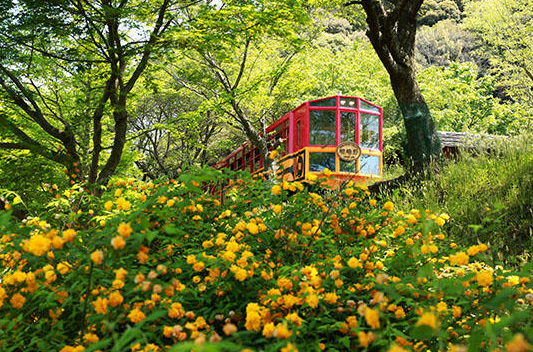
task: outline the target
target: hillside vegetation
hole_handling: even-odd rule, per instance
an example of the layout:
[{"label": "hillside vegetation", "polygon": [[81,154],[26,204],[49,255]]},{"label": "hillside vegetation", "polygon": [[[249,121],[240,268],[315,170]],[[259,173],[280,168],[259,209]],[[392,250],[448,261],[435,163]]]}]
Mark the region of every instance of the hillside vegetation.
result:
[{"label": "hillside vegetation", "polygon": [[480,242],[489,245],[489,252],[494,260],[517,264],[530,261],[533,253],[533,179],[530,174],[533,169],[533,144],[529,134],[519,138],[509,139],[494,143],[491,149],[463,150],[456,158],[447,160],[440,168],[438,172],[428,172],[422,181],[409,182],[393,192],[385,195],[402,207],[417,209],[440,209],[450,215],[452,220],[446,227],[447,232],[456,242],[468,245]]}]

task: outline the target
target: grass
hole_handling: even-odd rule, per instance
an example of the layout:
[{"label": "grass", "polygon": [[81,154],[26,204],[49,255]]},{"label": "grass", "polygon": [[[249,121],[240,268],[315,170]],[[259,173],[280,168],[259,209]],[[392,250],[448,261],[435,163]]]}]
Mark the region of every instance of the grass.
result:
[{"label": "grass", "polygon": [[[499,142],[489,151],[463,152],[455,159],[446,161],[437,172],[428,172],[422,181],[409,181],[394,191],[384,195],[403,208],[440,210],[446,212],[452,217],[446,230],[453,240],[462,244],[486,243],[490,249],[490,254],[495,261],[518,264],[530,260],[533,252],[533,136],[528,135],[505,142]],[[399,173],[397,166],[386,171],[385,178],[391,178]]]}]

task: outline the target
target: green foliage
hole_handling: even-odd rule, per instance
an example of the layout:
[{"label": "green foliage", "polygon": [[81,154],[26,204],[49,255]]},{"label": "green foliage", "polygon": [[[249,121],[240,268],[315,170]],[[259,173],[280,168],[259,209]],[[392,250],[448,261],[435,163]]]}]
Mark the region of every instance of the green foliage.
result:
[{"label": "green foliage", "polygon": [[491,66],[490,73],[497,77],[499,85],[516,101],[527,106],[529,110],[533,107],[533,97],[531,89],[533,85],[533,40],[531,34],[533,30],[533,23],[531,19],[533,12],[532,0],[489,0],[485,1],[470,1],[465,8],[466,17],[464,21],[464,26],[482,40],[484,45],[478,50],[489,54]]},{"label": "green foliage", "polygon": [[457,62],[475,62],[478,66],[483,64],[483,60],[485,56],[481,57],[475,52],[475,48],[480,44],[473,36],[470,32],[463,28],[456,22],[452,20],[443,20],[432,26],[423,26],[417,31],[416,46],[416,62],[423,67],[434,66],[448,66],[452,63]]},{"label": "green foliage", "polygon": [[435,174],[428,172],[427,178],[422,184],[416,183],[406,185],[391,197],[405,208],[424,209],[438,208],[448,213],[452,219],[447,229],[453,240],[465,245],[469,245],[481,242],[488,244],[490,257],[498,261],[517,263],[530,259],[533,252],[533,229],[531,200],[533,196],[533,183],[529,175],[533,165],[532,150],[533,146],[529,134],[515,139],[502,140],[489,150],[480,150],[474,156],[463,152],[457,160],[450,160]]},{"label": "green foliage", "polygon": [[450,131],[461,131],[484,132],[496,134],[516,134],[528,128],[528,116],[518,115],[512,111],[518,108],[518,104],[503,104],[498,99],[493,97],[495,88],[495,78],[490,76],[484,77],[478,77],[478,71],[476,66],[468,63],[458,64],[453,63],[447,68],[429,67],[420,72],[419,77],[421,88],[427,100],[439,130]]},{"label": "green foliage", "polygon": [[[55,184],[66,187],[66,180],[64,176],[63,170],[59,169],[55,164],[44,158],[31,155],[26,151],[12,151],[8,153],[4,151],[0,151],[0,188],[11,191],[17,194],[25,204],[25,207],[21,209],[36,214],[43,209],[43,205],[48,201],[50,193],[47,191],[50,185]],[[18,207],[23,205],[16,205],[9,201],[13,206]]]},{"label": "green foliage", "polygon": [[456,1],[452,0],[425,0],[418,14],[419,15],[418,24],[421,26],[432,26],[440,21],[445,20],[450,20],[459,21],[461,17],[461,12]]}]

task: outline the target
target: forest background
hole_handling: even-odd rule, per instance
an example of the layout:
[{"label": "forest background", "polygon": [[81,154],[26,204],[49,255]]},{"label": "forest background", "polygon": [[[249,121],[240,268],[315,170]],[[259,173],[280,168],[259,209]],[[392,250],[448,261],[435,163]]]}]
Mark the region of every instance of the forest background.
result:
[{"label": "forest background", "polygon": [[[152,3],[136,8],[132,2],[114,14],[116,33],[104,31],[107,18],[94,8],[59,2],[45,5],[28,1],[24,9],[5,2],[1,52],[0,188],[14,192],[30,206],[42,202],[47,193],[46,184],[68,185],[80,181],[104,183],[112,176],[151,179],[176,176],[192,165],[211,165],[247,139],[247,129],[259,132],[282,115],[305,101],[339,93],[362,97],[384,108],[384,156],[386,165],[402,164],[405,131],[388,76],[364,33],[366,28],[364,12],[358,4],[325,8],[286,2],[261,3],[264,12],[258,13],[249,3]],[[526,0],[473,1],[432,0],[424,2],[419,13],[416,46],[417,79],[439,130],[477,132],[506,135],[517,135],[532,129],[533,80],[531,64],[531,11]],[[71,13],[63,17],[64,8]],[[113,80],[121,81],[113,88]]]}]

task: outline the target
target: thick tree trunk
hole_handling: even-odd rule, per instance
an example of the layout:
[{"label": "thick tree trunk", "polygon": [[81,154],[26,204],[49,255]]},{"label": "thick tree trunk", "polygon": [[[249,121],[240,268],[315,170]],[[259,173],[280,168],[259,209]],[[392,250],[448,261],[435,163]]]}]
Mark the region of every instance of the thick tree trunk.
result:
[{"label": "thick tree trunk", "polygon": [[400,66],[396,71],[390,74],[391,82],[392,87],[398,102],[399,107],[403,117],[407,137],[406,154],[412,164],[411,167],[414,172],[418,172],[422,170],[425,164],[429,162],[431,158],[440,154],[441,150],[441,146],[430,111],[421,92],[416,80],[414,70],[410,67],[404,67]]},{"label": "thick tree trunk", "polygon": [[389,74],[393,90],[403,117],[407,135],[406,153],[411,163],[410,170],[416,172],[421,171],[431,158],[438,156],[441,152],[440,142],[428,107],[421,93],[416,80],[414,68],[414,48],[417,25],[416,20],[417,13],[424,0],[400,0],[386,4],[381,0],[362,0],[350,3],[361,3],[367,16],[368,30],[366,34],[381,61]]}]

